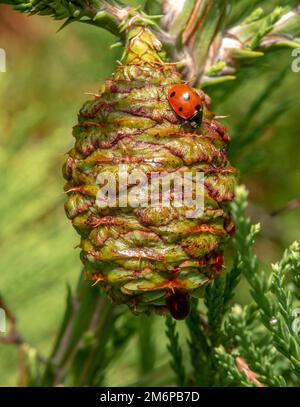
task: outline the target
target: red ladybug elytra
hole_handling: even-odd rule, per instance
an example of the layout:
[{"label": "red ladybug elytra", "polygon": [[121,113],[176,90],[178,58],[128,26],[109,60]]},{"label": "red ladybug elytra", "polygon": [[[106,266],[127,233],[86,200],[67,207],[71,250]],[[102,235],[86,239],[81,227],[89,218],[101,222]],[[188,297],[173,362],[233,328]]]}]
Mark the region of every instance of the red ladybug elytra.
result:
[{"label": "red ladybug elytra", "polygon": [[196,126],[200,125],[202,121],[203,111],[203,103],[199,94],[193,89],[187,85],[183,84],[178,84],[171,87],[168,92],[168,100],[171,106],[178,116],[186,120],[190,121],[192,125]]}]

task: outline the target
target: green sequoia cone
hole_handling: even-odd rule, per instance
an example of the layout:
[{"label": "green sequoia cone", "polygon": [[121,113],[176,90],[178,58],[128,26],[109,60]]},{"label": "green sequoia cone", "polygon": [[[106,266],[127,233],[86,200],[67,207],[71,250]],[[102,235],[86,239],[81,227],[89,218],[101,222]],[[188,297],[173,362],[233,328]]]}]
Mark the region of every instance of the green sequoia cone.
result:
[{"label": "green sequoia cone", "polygon": [[[70,152],[64,168],[68,198],[65,206],[67,214],[81,237],[81,257],[88,278],[103,285],[109,297],[116,303],[125,303],[136,313],[153,310],[164,314],[169,308],[174,316],[180,318],[186,316],[189,295],[200,296],[203,286],[210,282],[222,267],[222,249],[234,228],[228,212],[228,202],[232,200],[235,183],[235,171],[230,165],[226,156],[229,137],[224,127],[218,123],[208,109],[209,97],[201,91],[201,96],[205,107],[202,125],[196,128],[179,118],[169,104],[167,97],[170,86],[183,82],[174,64],[164,63],[159,55],[161,44],[147,27],[132,27],[129,33],[126,47],[122,62],[105,85],[101,94],[85,104],[79,113],[79,122],[74,128],[75,146]],[[117,192],[116,199],[118,204],[124,191],[123,180],[119,179],[120,164],[130,174],[137,170],[142,171],[149,179],[152,173],[169,174],[204,173],[204,214],[198,218],[188,217],[189,205],[176,207],[170,194],[170,206],[138,206],[134,205],[105,207],[98,206],[96,198],[102,184],[98,182],[99,175],[110,174],[116,181]],[[141,199],[148,199],[150,187],[147,183]],[[194,181],[192,190],[194,198],[196,192]],[[129,192],[137,184],[128,186]]]}]

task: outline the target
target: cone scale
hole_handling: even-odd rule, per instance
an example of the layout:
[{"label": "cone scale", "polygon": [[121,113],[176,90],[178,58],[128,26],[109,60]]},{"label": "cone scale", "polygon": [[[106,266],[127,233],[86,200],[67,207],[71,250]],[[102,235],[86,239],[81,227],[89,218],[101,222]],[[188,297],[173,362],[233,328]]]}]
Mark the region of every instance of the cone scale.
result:
[{"label": "cone scale", "polygon": [[[160,58],[161,44],[148,28],[138,26],[130,29],[122,61],[105,85],[101,94],[85,104],[79,114],[78,124],[74,128],[75,146],[69,153],[64,169],[68,199],[65,205],[67,215],[81,237],[81,257],[87,277],[93,283],[101,284],[112,301],[118,304],[127,304],[134,313],[155,312],[162,314],[170,312],[176,319],[183,319],[188,313],[190,296],[201,296],[203,289],[222,269],[222,251],[234,228],[229,215],[228,204],[233,198],[235,183],[235,170],[228,162],[226,152],[230,139],[224,127],[214,119],[214,115],[209,110],[209,97],[201,91],[201,97],[205,106],[202,126],[195,128],[177,116],[170,106],[167,98],[169,87],[183,82],[174,64],[166,63]],[[136,205],[119,206],[124,192],[124,182],[120,168],[126,168],[128,175],[140,170],[149,180],[152,173],[167,174],[204,173],[204,214],[196,219],[186,216],[191,209],[187,206],[175,207],[172,195],[168,206]],[[116,182],[116,205],[102,207],[97,199],[100,186],[99,177],[109,174]],[[144,199],[149,198],[150,190],[150,186],[144,188]],[[197,194],[193,183],[192,195]],[[129,185],[127,192],[131,190],[136,185]]]}]

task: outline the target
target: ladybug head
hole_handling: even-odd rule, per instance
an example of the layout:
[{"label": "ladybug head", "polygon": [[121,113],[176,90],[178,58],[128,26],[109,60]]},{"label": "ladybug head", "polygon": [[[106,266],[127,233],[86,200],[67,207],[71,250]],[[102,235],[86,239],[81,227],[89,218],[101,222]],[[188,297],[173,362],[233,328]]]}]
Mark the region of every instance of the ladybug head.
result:
[{"label": "ladybug head", "polygon": [[190,124],[194,127],[199,127],[201,125],[203,118],[203,111],[201,106],[199,106],[199,107],[196,111],[194,115],[189,119]]}]

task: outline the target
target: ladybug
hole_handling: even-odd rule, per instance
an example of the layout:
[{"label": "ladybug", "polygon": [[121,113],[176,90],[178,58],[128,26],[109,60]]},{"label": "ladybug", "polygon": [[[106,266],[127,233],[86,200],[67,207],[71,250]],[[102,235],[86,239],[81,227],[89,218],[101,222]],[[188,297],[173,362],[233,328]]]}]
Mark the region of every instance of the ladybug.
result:
[{"label": "ladybug", "polygon": [[170,312],[174,319],[178,320],[182,320],[186,318],[190,311],[189,296],[185,293],[181,291],[176,290],[176,291],[167,297],[166,304]]},{"label": "ladybug", "polygon": [[171,87],[168,92],[168,100],[173,110],[175,111],[177,115],[184,119],[189,121],[194,127],[200,126],[202,122],[203,112],[203,103],[201,98],[199,94],[193,89],[187,85],[183,84],[178,84]]}]

